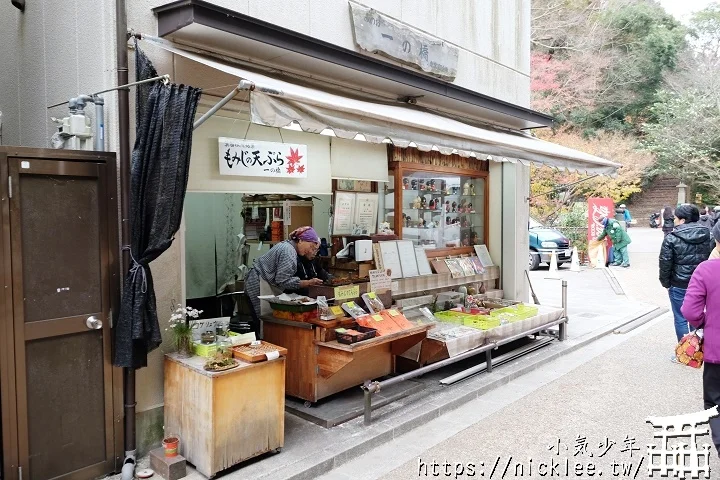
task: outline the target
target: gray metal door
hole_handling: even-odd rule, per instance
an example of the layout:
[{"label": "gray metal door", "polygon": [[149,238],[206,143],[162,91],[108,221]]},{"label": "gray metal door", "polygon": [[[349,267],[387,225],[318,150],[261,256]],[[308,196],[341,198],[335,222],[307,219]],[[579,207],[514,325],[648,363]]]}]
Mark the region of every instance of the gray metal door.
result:
[{"label": "gray metal door", "polygon": [[34,158],[9,158],[10,221],[12,260],[14,336],[19,471],[24,479],[87,479],[103,475],[113,470],[115,459],[113,412],[113,369],[111,363],[110,308],[110,253],[108,211],[108,165],[104,163],[41,160]]}]

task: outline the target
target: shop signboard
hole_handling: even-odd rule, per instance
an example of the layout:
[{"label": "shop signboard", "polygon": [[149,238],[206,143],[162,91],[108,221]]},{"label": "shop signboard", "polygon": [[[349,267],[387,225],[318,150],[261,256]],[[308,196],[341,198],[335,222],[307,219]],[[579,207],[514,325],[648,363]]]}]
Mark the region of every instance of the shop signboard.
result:
[{"label": "shop signboard", "polygon": [[219,137],[219,170],[221,175],[249,176],[279,178],[306,178],[308,173],[307,145],[291,144]]},{"label": "shop signboard", "polygon": [[612,218],[614,211],[614,203],[612,199],[608,198],[596,198],[592,197],[588,199],[588,241],[596,240],[603,230],[602,224],[600,220],[604,217],[608,218]]},{"label": "shop signboard", "polygon": [[377,53],[416,67],[429,74],[450,80],[456,78],[459,59],[459,49],[445,42],[441,39],[428,34],[370,8],[351,1],[350,5],[352,14],[353,31],[356,44],[364,51],[372,53]]}]

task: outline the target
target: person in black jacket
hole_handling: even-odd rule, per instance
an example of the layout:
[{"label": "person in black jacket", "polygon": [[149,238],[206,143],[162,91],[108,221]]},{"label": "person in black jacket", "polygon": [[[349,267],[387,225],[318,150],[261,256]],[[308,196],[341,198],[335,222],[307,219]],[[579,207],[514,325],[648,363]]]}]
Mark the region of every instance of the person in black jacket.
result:
[{"label": "person in black jacket", "polygon": [[674,216],[673,209],[669,206],[665,206],[661,213],[662,223],[662,229],[663,233],[667,236],[674,228]]},{"label": "person in black jacket", "polygon": [[663,287],[667,288],[674,317],[676,334],[678,341],[689,332],[689,327],[687,322],[680,311],[689,282],[692,275],[698,265],[709,258],[715,244],[709,229],[698,224],[699,214],[697,207],[689,204],[681,204],[675,211],[674,222],[676,226],[674,230],[666,236],[662,244],[659,260],[659,278]]},{"label": "person in black jacket", "polygon": [[[319,259],[314,255],[310,258],[298,255],[297,264],[297,268],[295,276],[303,280],[307,280],[317,278],[324,282],[332,277],[328,272],[324,270],[320,264]],[[309,291],[309,288],[301,288],[287,293],[295,293],[307,296]]]}]

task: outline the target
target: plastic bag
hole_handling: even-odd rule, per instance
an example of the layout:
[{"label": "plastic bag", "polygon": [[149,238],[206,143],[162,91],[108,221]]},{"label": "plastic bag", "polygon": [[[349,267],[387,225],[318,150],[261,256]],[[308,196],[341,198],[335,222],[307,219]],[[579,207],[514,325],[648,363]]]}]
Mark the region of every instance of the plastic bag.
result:
[{"label": "plastic bag", "polygon": [[359,317],[366,316],[367,312],[356,304],[355,302],[347,302],[342,304],[342,309],[346,311],[354,319],[358,319]]},{"label": "plastic bag", "polygon": [[370,309],[370,313],[373,314],[378,313],[384,309],[383,303],[379,300],[374,292],[370,292],[362,295],[362,298],[366,306]]},{"label": "plastic bag", "polygon": [[602,255],[603,263],[603,267],[606,259],[606,246],[605,241],[591,240],[588,245],[588,255],[591,269],[597,267],[598,256]]},{"label": "plastic bag", "polygon": [[318,311],[320,319],[326,321],[331,320],[335,320],[336,316],[331,310],[329,306],[325,296],[317,296]]}]

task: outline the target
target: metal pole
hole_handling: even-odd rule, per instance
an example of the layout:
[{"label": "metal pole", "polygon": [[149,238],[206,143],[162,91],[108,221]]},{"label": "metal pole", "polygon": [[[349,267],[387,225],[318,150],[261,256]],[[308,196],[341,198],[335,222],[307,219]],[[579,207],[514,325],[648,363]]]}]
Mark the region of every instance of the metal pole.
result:
[{"label": "metal pole", "polygon": [[200,126],[208,119],[228,103],[242,90],[252,90],[256,87],[252,82],[245,80],[241,80],[239,84],[229,93],[193,124],[193,130],[197,129]]},{"label": "metal pole", "polygon": [[105,151],[104,122],[104,99],[97,95],[93,95],[93,101],[95,105],[95,126],[94,149],[96,151]]},{"label": "metal pole", "polygon": [[565,322],[558,324],[559,332],[559,341],[563,341],[566,339],[567,331],[566,333],[567,327],[567,281],[563,279],[562,284],[562,301],[563,315]]},{"label": "metal pole", "polygon": [[[118,150],[120,177],[121,216],[121,248],[123,276],[129,269],[129,253],[122,249],[123,245],[129,245],[131,237],[129,220],[130,210],[130,167],[129,90],[120,88],[118,92]],[[136,403],[135,380],[135,368],[124,368],[124,376],[123,394],[124,400],[124,440],[125,458],[123,462],[123,480],[134,478],[134,469],[136,461],[136,434],[135,411]],[[127,21],[126,0],[116,0],[115,7],[117,74],[118,85],[128,85]]]},{"label": "metal pole", "polygon": [[370,425],[372,421],[372,392],[364,387],[364,425]]},{"label": "metal pole", "polygon": [[[171,77],[167,74],[135,82],[125,84],[105,90],[97,92],[89,96],[94,97],[100,94],[109,92],[113,91],[126,89],[132,86],[136,86],[141,84],[153,82],[161,80],[164,82],[168,82]],[[68,101],[63,102],[46,107],[48,109],[54,108],[69,103]]]}]

